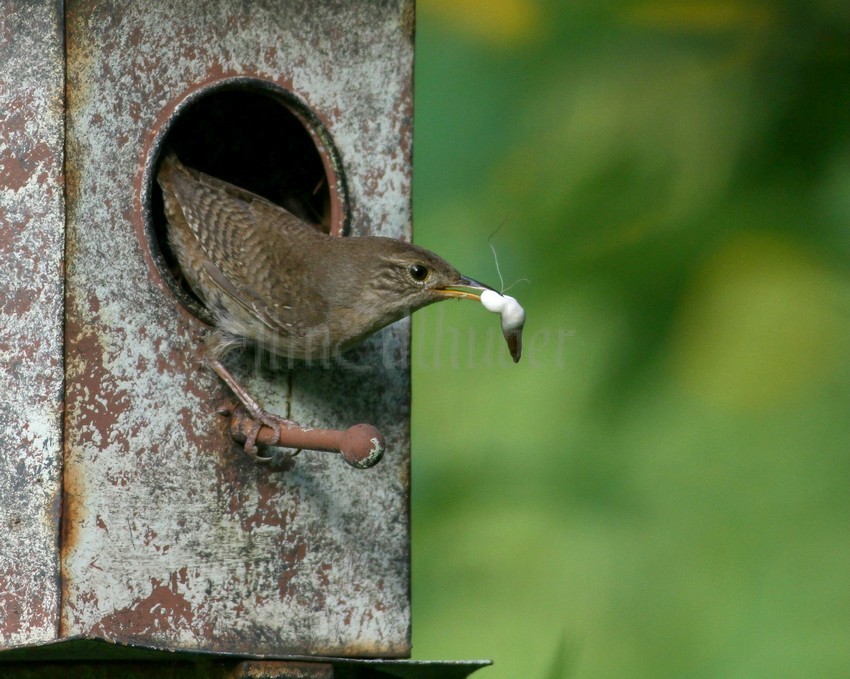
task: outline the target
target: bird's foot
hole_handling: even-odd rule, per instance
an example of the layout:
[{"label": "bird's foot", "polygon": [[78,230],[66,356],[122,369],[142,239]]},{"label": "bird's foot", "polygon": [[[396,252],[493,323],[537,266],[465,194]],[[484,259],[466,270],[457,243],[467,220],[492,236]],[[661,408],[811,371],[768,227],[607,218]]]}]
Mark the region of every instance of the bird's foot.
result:
[{"label": "bird's foot", "polygon": [[[262,455],[259,452],[258,437],[263,425],[271,428],[274,433],[274,438],[266,441],[265,445],[278,445],[280,440],[283,427],[299,426],[292,420],[271,414],[263,408],[253,399],[236,379],[217,358],[208,357],[209,365],[233,391],[253,421],[245,436],[244,451],[259,462],[280,462],[280,454]],[[220,406],[218,412],[223,415],[232,415],[236,412],[232,407]]]},{"label": "bird's foot", "polygon": [[263,409],[259,408],[255,412],[253,409],[250,413],[253,419],[253,423],[247,434],[244,447],[245,452],[259,462],[273,462],[277,460],[279,456],[274,454],[270,455],[260,454],[257,438],[262,427],[266,426],[270,428],[274,431],[274,441],[276,442],[280,440],[283,427],[288,426],[297,426],[297,423],[292,420],[275,415],[268,412]]}]

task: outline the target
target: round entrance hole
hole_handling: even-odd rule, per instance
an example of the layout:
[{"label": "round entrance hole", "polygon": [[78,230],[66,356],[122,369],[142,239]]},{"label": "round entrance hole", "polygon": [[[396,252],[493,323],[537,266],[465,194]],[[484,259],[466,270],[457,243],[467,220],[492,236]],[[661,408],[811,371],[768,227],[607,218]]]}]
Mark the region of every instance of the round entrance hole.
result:
[{"label": "round entrance hole", "polygon": [[176,109],[158,143],[149,188],[148,232],[153,258],[171,289],[192,313],[208,323],[209,316],[180,273],[180,267],[169,246],[162,194],[156,178],[159,165],[166,154],[173,152],[184,165],[259,195],[282,207],[314,227],[332,235],[343,235],[348,215],[346,191],[338,155],[327,131],[316,116],[294,95],[274,85],[248,78],[214,85],[194,93]]}]

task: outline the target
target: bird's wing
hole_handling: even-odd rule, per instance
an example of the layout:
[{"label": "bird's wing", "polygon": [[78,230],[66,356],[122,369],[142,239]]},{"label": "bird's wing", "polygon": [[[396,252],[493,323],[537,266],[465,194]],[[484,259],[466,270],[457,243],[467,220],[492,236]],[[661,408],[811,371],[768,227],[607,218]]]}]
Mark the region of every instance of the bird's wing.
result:
[{"label": "bird's wing", "polygon": [[296,250],[319,236],[312,228],[284,209],[254,194],[212,177],[189,170],[178,163],[169,169],[170,187],[182,211],[186,223],[204,254],[204,267],[211,281],[229,298],[275,333],[289,336],[297,330],[297,326],[310,327],[314,318],[321,317],[323,300],[310,298],[309,308],[297,308],[299,300],[307,298],[302,291],[307,282],[304,260]]}]

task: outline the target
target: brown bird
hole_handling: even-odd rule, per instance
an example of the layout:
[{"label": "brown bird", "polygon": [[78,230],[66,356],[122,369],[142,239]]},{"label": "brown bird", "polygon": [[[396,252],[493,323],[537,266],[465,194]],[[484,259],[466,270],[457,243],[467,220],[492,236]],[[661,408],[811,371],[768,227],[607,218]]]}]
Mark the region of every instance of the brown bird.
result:
[{"label": "brown bird", "polygon": [[189,285],[210,312],[215,326],[206,338],[205,351],[210,367],[225,381],[257,423],[244,448],[256,456],[256,435],[262,423],[272,427],[278,435],[284,420],[265,411],[221,363],[224,353],[248,340],[280,356],[295,359],[329,359],[387,325],[427,305],[446,299],[463,298],[479,301],[481,291],[493,288],[464,276],[435,253],[409,243],[382,237],[331,237],[260,196],[182,165],[172,152],[163,160],[157,178],[163,192],[169,243]]}]

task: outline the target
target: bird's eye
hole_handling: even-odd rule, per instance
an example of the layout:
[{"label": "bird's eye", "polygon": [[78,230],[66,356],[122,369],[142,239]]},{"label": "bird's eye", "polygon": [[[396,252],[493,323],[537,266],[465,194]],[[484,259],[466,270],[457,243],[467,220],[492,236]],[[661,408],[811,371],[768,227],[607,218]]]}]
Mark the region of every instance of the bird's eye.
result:
[{"label": "bird's eye", "polygon": [[415,280],[419,282],[425,281],[428,277],[429,273],[429,269],[425,266],[420,264],[414,264],[409,267],[409,272],[411,277]]}]

